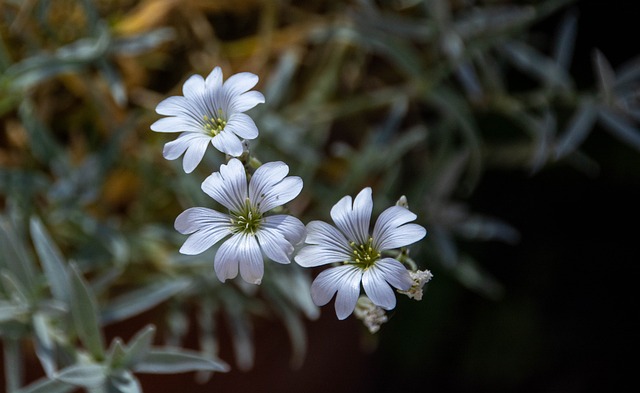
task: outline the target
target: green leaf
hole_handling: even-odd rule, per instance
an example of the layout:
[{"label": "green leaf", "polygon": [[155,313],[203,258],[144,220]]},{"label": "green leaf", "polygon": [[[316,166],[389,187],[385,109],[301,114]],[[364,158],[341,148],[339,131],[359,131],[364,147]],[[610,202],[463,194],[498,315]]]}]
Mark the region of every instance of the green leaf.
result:
[{"label": "green leaf", "polygon": [[186,288],[191,282],[186,279],[174,279],[170,281],[155,282],[140,289],[129,292],[114,299],[102,310],[101,319],[102,323],[106,324],[123,320],[141,313],[163,302]]},{"label": "green leaf", "polygon": [[27,308],[8,301],[0,300],[0,322],[4,322],[14,320],[25,314],[28,310]]},{"label": "green leaf", "polygon": [[60,371],[55,378],[60,381],[87,388],[94,388],[104,384],[107,376],[107,369],[105,366],[98,364],[77,364],[68,367]]},{"label": "green leaf", "polygon": [[226,372],[229,370],[229,366],[221,360],[212,360],[204,358],[197,352],[177,348],[175,349],[156,349],[149,351],[143,361],[139,363],[133,368],[135,372],[161,374],[189,372],[190,371],[211,371]]},{"label": "green leaf", "polygon": [[77,387],[59,380],[51,379],[41,379],[34,382],[27,386],[15,391],[15,393],[65,393],[70,392],[77,389]]},{"label": "green leaf", "polygon": [[107,393],[142,393],[142,389],[138,380],[129,370],[122,370],[117,373],[110,375],[107,382]]},{"label": "green leaf", "polygon": [[127,347],[125,356],[123,359],[123,368],[131,368],[143,359],[148,353],[154,340],[156,329],[154,325],[148,325],[134,336],[130,341]]},{"label": "green leaf", "polygon": [[79,337],[84,345],[96,359],[104,359],[104,343],[98,320],[98,313],[95,299],[93,294],[88,288],[81,274],[75,265],[71,263],[70,267],[72,272],[71,277],[72,290],[71,307],[71,313],[74,323],[75,328]]},{"label": "green leaf", "polygon": [[62,256],[59,250],[50,237],[42,223],[38,218],[33,217],[30,222],[31,235],[35,246],[36,251],[39,257],[46,275],[52,293],[55,298],[68,304],[71,297],[70,290],[70,282]]},{"label": "green leaf", "polygon": [[30,291],[36,286],[35,283],[36,270],[33,261],[27,255],[25,246],[21,239],[15,235],[16,229],[8,219],[0,215],[0,251],[0,267],[6,266],[6,267],[21,285],[21,287],[26,288]]},{"label": "green leaf", "polygon": [[598,111],[599,117],[604,127],[606,127],[612,134],[633,147],[638,150],[640,150],[640,130],[632,125],[628,120],[611,110],[603,107]]},{"label": "green leaf", "polygon": [[597,116],[597,112],[592,102],[588,101],[584,101],[579,107],[571,119],[567,129],[561,137],[556,141],[555,152],[556,159],[563,157],[574,151],[586,138],[593,127]]},{"label": "green leaf", "polygon": [[32,324],[34,332],[35,351],[45,372],[48,377],[52,377],[57,369],[55,349],[55,345],[49,333],[50,328],[46,317],[40,313],[35,313],[32,318]]}]

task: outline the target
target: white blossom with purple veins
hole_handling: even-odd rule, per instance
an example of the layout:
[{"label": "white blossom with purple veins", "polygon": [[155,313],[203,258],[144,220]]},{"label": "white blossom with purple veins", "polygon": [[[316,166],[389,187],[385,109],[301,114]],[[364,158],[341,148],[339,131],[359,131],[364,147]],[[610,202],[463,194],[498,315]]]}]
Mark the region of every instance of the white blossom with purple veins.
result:
[{"label": "white blossom with purple veins", "polygon": [[156,110],[157,114],[169,116],[158,120],[151,125],[151,130],[159,132],[182,132],[176,140],[165,144],[163,155],[167,160],[173,160],[184,154],[183,167],[186,173],[192,172],[202,159],[210,142],[216,149],[231,156],[238,157],[243,153],[242,139],[252,140],[258,136],[258,130],[253,120],[244,112],[265,101],[263,94],[257,91],[250,91],[258,82],[258,75],[246,72],[239,73],[229,77],[223,84],[223,75],[220,67],[215,67],[205,80],[201,75],[193,75],[184,82],[183,89],[184,96],[168,97],[157,105]]},{"label": "white blossom with purple veins", "polygon": [[271,162],[261,165],[254,173],[249,182],[243,164],[235,157],[203,181],[202,190],[219,203],[228,209],[228,214],[202,207],[188,208],[175,219],[175,229],[183,234],[190,234],[180,250],[182,254],[193,255],[200,254],[228,236],[231,236],[219,246],[214,259],[214,269],[218,278],[223,282],[227,279],[236,277],[239,271],[242,278],[249,283],[260,284],[264,273],[263,254],[273,261],[284,264],[290,263],[290,258],[296,244],[301,242],[305,234],[305,228],[301,221],[291,215],[266,215],[269,211],[294,199],[300,192],[303,186],[302,180],[296,176],[286,176],[290,168],[282,162]]},{"label": "white blossom with purple veins", "polygon": [[420,240],[426,235],[426,231],[422,226],[408,222],[416,220],[416,215],[403,206],[393,206],[381,212],[370,235],[370,222],[373,206],[371,189],[367,187],[358,194],[353,202],[351,196],[346,196],[332,207],[331,216],[337,228],[322,221],[312,221],[307,226],[306,246],[296,255],[295,261],[303,267],[312,267],[335,263],[340,265],[322,271],[312,283],[311,293],[314,303],[319,306],[327,304],[337,292],[335,303],[337,317],[342,320],[353,312],[361,290],[361,282],[366,294],[375,305],[387,310],[393,309],[397,303],[392,286],[403,291],[411,288],[413,281],[408,271],[401,262],[393,258],[382,256],[383,251],[404,247]]}]

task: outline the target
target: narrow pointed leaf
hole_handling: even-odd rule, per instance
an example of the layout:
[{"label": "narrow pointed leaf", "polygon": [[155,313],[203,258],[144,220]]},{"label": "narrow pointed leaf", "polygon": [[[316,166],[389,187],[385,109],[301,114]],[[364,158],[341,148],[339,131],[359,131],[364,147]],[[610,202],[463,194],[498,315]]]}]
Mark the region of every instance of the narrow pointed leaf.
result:
[{"label": "narrow pointed leaf", "polygon": [[15,391],[15,393],[66,393],[71,392],[78,389],[77,387],[62,381],[54,379],[41,379],[32,383],[27,386]]},{"label": "narrow pointed leaf", "polygon": [[102,310],[101,317],[102,324],[106,324],[123,320],[150,309],[165,301],[189,286],[189,280],[183,279],[174,279],[171,281],[157,281],[147,286],[140,289],[129,292],[114,299]]},{"label": "narrow pointed leaf", "polygon": [[107,370],[105,366],[97,364],[77,364],[68,367],[62,370],[56,375],[56,379],[70,384],[87,388],[94,388],[104,384],[107,374]]},{"label": "narrow pointed leaf", "polygon": [[154,349],[148,352],[147,356],[139,363],[134,367],[134,371],[142,373],[166,374],[167,373],[178,373],[194,371],[212,371],[225,372],[229,370],[228,365],[220,360],[212,360],[204,358],[197,352],[177,348],[175,349]]},{"label": "narrow pointed leaf", "polygon": [[123,360],[123,367],[130,368],[145,358],[150,349],[154,339],[156,330],[155,326],[149,325],[136,334],[131,340],[128,345],[126,354]]},{"label": "narrow pointed leaf", "polygon": [[553,56],[558,66],[566,70],[570,68],[577,32],[577,16],[576,12],[568,12],[561,23],[561,25],[556,39],[553,54]]},{"label": "narrow pointed leaf", "polygon": [[555,152],[556,158],[561,158],[572,152],[585,140],[592,128],[596,120],[597,112],[591,102],[583,102],[573,116],[566,130],[556,143]]},{"label": "narrow pointed leaf", "polygon": [[599,111],[599,118],[604,126],[615,136],[627,143],[636,149],[640,151],[640,130],[629,123],[626,119],[607,108],[601,108]]},{"label": "narrow pointed leaf", "polygon": [[100,359],[104,358],[104,343],[98,320],[98,316],[97,303],[92,292],[90,292],[81,274],[75,265],[71,265],[71,281],[72,287],[71,312],[75,328],[79,337],[84,345],[96,359]]},{"label": "narrow pointed leaf", "polygon": [[23,287],[30,290],[35,287],[35,267],[33,262],[27,255],[24,243],[15,234],[15,229],[8,220],[3,215],[0,219],[0,250],[3,250],[0,254],[0,268],[4,266],[13,274]]},{"label": "narrow pointed leaf", "polygon": [[32,218],[30,224],[32,238],[37,253],[41,262],[52,293],[56,299],[66,303],[70,300],[70,281],[67,272],[65,263],[59,250],[46,231],[41,221],[37,218]]}]

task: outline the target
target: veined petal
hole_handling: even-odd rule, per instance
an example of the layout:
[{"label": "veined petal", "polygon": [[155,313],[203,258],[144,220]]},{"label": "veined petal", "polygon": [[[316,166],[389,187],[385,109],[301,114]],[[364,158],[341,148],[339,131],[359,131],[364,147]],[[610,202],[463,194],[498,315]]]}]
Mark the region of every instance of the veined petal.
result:
[{"label": "veined petal", "polygon": [[201,161],[205,153],[211,139],[211,138],[201,134],[201,137],[197,138],[192,138],[190,143],[186,150],[183,161],[183,168],[186,173],[191,173],[197,166]]},{"label": "veined petal", "polygon": [[351,265],[342,265],[325,270],[319,274],[313,282],[311,288],[311,295],[313,300],[316,305],[321,306],[327,304],[337,291],[335,306],[338,319],[343,320],[353,312],[360,292],[360,284],[362,273],[360,269]]},{"label": "veined petal", "polygon": [[392,258],[382,258],[375,263],[375,270],[381,271],[385,280],[394,287],[401,290],[407,290],[413,285],[413,281],[408,271],[402,263]]},{"label": "veined petal", "polygon": [[283,234],[275,229],[263,227],[256,232],[256,236],[260,247],[267,257],[276,262],[284,264],[290,263],[290,256],[293,252],[294,248],[285,238]]},{"label": "veined petal", "polygon": [[257,105],[265,102],[265,97],[261,92],[255,91],[249,91],[238,96],[230,105],[229,110],[232,113],[240,112],[244,112],[251,109]]},{"label": "veined petal", "polygon": [[384,309],[389,310],[394,308],[396,304],[396,300],[394,292],[386,281],[383,272],[374,266],[372,266],[363,273],[362,282],[365,292],[374,304]]},{"label": "veined petal", "polygon": [[185,132],[180,134],[178,138],[172,141],[165,144],[163,150],[163,154],[164,158],[168,160],[172,160],[176,159],[184,153],[187,149],[192,140],[193,140],[202,136],[199,133]]},{"label": "veined petal", "polygon": [[280,232],[290,244],[294,246],[300,243],[304,238],[306,234],[305,226],[298,218],[288,215],[271,215],[263,218],[263,222],[262,225],[267,228],[272,228]]},{"label": "veined petal", "polygon": [[322,221],[312,221],[307,224],[307,236],[305,240],[306,244],[314,244],[321,245],[325,247],[334,248],[338,249],[350,256],[352,249],[349,244],[349,240],[339,231],[334,227],[329,224]]},{"label": "veined petal", "polygon": [[183,85],[183,95],[187,98],[194,100],[201,100],[205,91],[205,82],[204,78],[200,75],[194,74],[185,81]]},{"label": "veined petal", "polygon": [[217,276],[220,281],[225,283],[226,279],[231,279],[237,276],[240,262],[242,260],[242,256],[240,250],[243,234],[234,234],[233,236],[221,244],[215,255],[214,262],[214,269]]},{"label": "veined petal", "polygon": [[241,240],[238,244],[239,248],[237,252],[240,258],[239,261],[240,275],[246,282],[254,284],[260,284],[264,273],[264,261],[257,241],[254,236],[243,234],[241,236]]},{"label": "veined petal", "polygon": [[182,96],[171,96],[160,102],[156,107],[156,111],[158,114],[170,116],[180,116],[194,119],[201,120],[203,115],[192,104],[188,99]]},{"label": "veined petal", "polygon": [[254,139],[258,136],[259,132],[253,120],[247,115],[243,113],[233,113],[230,117],[224,129],[232,132],[241,138],[250,140]]},{"label": "veined petal", "polygon": [[319,274],[313,282],[311,288],[311,295],[313,300],[316,305],[321,306],[327,304],[337,291],[335,306],[337,315],[340,320],[344,319],[352,313],[355,307],[360,291],[360,284],[362,272],[359,268],[351,265],[342,265],[325,270]]},{"label": "veined petal", "polygon": [[251,89],[257,84],[259,80],[258,76],[252,73],[248,72],[240,72],[229,77],[224,83],[222,87],[225,96],[234,97],[246,92]]},{"label": "veined petal", "polygon": [[415,220],[417,216],[404,207],[396,206],[392,206],[383,211],[378,218],[373,231],[374,246],[379,250],[385,250],[403,247],[416,242],[423,238],[426,234],[426,230],[421,226],[416,224],[405,224],[411,221]]},{"label": "veined petal", "polygon": [[182,117],[176,117],[172,116],[159,119],[152,124],[151,124],[150,128],[152,131],[169,133],[174,132],[196,132],[201,133],[203,129],[201,125],[193,120],[188,118]]},{"label": "veined petal", "polygon": [[219,203],[231,210],[236,212],[241,211],[247,196],[247,186],[246,173],[241,162],[234,158],[226,164],[221,165],[219,172],[214,172],[202,182],[202,190]]},{"label": "veined petal", "polygon": [[314,267],[334,263],[342,262],[350,260],[352,256],[351,254],[339,249],[330,247],[315,245],[309,245],[302,248],[296,255],[294,259],[300,266],[307,267]]},{"label": "veined petal", "polygon": [[364,245],[369,240],[369,227],[373,203],[371,195],[372,193],[371,188],[366,187],[358,194],[352,204],[352,200],[350,196],[343,197],[339,202],[335,204],[331,210],[331,216],[337,227],[347,235],[348,239]]},{"label": "veined petal", "polygon": [[191,234],[180,249],[181,253],[187,255],[195,255],[203,252],[231,233],[230,228],[230,217],[211,209],[199,207],[187,209],[178,216],[175,221],[174,226],[177,231],[183,234]]},{"label": "veined petal", "polygon": [[221,68],[217,65],[209,74],[206,78],[205,83],[206,89],[215,91],[221,88],[222,85],[223,75]]},{"label": "veined petal", "polygon": [[257,169],[251,179],[249,186],[249,197],[253,205],[258,207],[261,212],[265,212],[282,205],[294,199],[300,192],[302,188],[302,180],[296,176],[285,177],[289,170],[288,166],[282,162],[270,162],[264,164]]},{"label": "veined petal", "polygon": [[239,157],[243,152],[243,147],[241,142],[238,138],[233,132],[229,131],[225,128],[217,135],[212,139],[212,143],[216,149],[222,152],[230,155],[234,157]]}]

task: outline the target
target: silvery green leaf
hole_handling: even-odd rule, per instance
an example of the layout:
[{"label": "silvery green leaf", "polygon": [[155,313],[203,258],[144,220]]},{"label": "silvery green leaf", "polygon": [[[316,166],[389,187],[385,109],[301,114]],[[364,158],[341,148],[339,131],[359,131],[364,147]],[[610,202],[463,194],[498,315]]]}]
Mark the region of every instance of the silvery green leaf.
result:
[{"label": "silvery green leaf", "polygon": [[609,108],[601,107],[598,112],[599,118],[603,125],[605,127],[615,136],[637,149],[640,150],[640,130],[636,127],[629,123],[627,119],[626,119]]},{"label": "silvery green leaf", "polygon": [[104,77],[109,87],[109,90],[114,101],[118,106],[123,107],[126,105],[127,99],[127,95],[124,83],[118,70],[109,62],[104,59],[102,59],[97,62],[97,66]]},{"label": "silvery green leaf", "polygon": [[472,259],[468,257],[461,257],[455,267],[454,270],[455,275],[461,283],[470,289],[478,292],[491,299],[499,299],[502,295],[504,291],[503,287],[498,281],[482,268]]},{"label": "silvery green leaf", "polygon": [[300,55],[298,50],[288,50],[281,55],[274,71],[271,72],[265,87],[264,92],[266,99],[265,105],[268,105],[273,108],[277,108],[283,99],[284,99],[286,92],[291,85],[291,81],[300,64]]},{"label": "silvery green leaf", "polygon": [[70,276],[72,293],[73,295],[70,302],[71,312],[76,332],[87,350],[97,359],[102,359],[104,356],[104,342],[98,320],[98,314],[97,303],[93,294],[88,288],[82,275],[74,263],[70,265],[71,272]]},{"label": "silvery green leaf", "polygon": [[0,248],[2,251],[0,254],[0,268],[6,267],[21,285],[24,288],[26,288],[29,294],[35,287],[35,267],[32,261],[28,256],[23,241],[15,234],[15,229],[8,219],[0,215]]},{"label": "silvery green leaf", "polygon": [[23,286],[11,273],[12,272],[3,269],[0,273],[0,286],[4,291],[6,293],[15,301],[26,306],[30,303],[28,289]]},{"label": "silvery green leaf", "polygon": [[107,381],[107,386],[106,393],[142,393],[142,389],[140,384],[137,378],[128,370],[119,370],[119,371],[110,375]]},{"label": "silvery green leaf", "polygon": [[123,361],[126,356],[127,350],[121,338],[117,337],[113,339],[106,354],[106,364],[108,368],[112,370],[117,369],[123,367]]},{"label": "silvery green leaf", "polygon": [[40,313],[35,313],[32,318],[32,324],[34,332],[35,350],[37,356],[47,376],[51,378],[54,374],[58,367],[56,361],[55,344],[50,334],[50,328],[46,316]]},{"label": "silvery green leaf", "polygon": [[175,38],[175,34],[173,28],[163,27],[144,33],[115,39],[108,50],[112,53],[128,55],[136,55],[144,53],[153,49]]},{"label": "silvery green leaf", "polygon": [[611,102],[612,98],[612,91],[615,80],[615,74],[610,64],[603,54],[598,49],[594,50],[592,55],[594,67],[594,71],[597,77],[598,85],[599,90],[605,102]]},{"label": "silvery green leaf", "polygon": [[615,87],[620,89],[625,88],[631,87],[633,82],[637,83],[640,78],[640,57],[637,57],[619,66],[616,73],[617,77],[615,83]]},{"label": "silvery green leaf", "polygon": [[499,219],[480,215],[472,215],[467,218],[456,228],[456,232],[465,237],[471,239],[488,241],[486,240],[499,240],[511,244],[517,243],[520,239],[520,234],[514,227]]},{"label": "silvery green leaf", "polygon": [[144,359],[149,351],[153,342],[155,336],[156,328],[152,325],[148,325],[136,334],[129,342],[126,349],[126,354],[122,360],[122,366],[125,368],[131,368]]},{"label": "silvery green leaf", "polygon": [[518,6],[506,5],[503,6],[470,7],[470,11],[458,17],[455,23],[455,30],[462,36],[464,40],[472,40],[480,35],[494,34],[498,32],[509,30],[518,27],[533,20],[536,15],[536,9],[530,6]]},{"label": "silvery green leaf", "polygon": [[570,11],[565,16],[562,21],[556,38],[553,52],[553,56],[558,66],[566,70],[570,69],[574,48],[577,31],[577,13]]},{"label": "silvery green leaf", "polygon": [[459,63],[455,71],[458,80],[463,87],[468,97],[472,101],[476,101],[482,99],[484,93],[482,87],[479,82],[473,65],[471,62],[466,61]]},{"label": "silvery green leaf", "polygon": [[7,301],[3,300],[0,300],[0,322],[10,321],[18,319],[23,316],[28,312],[28,308],[21,305],[18,305],[12,302]]},{"label": "silvery green leaf", "polygon": [[[252,339],[252,324],[246,312],[244,312],[240,300],[237,295],[233,294],[233,296],[227,296],[223,297],[224,306],[226,318],[233,344],[233,348],[236,361],[239,368],[243,370],[248,370],[253,366],[254,356],[254,351]],[[231,295],[231,291],[226,294]]]},{"label": "silvery green leaf", "polygon": [[49,130],[47,125],[43,123],[31,101],[24,99],[18,108],[18,114],[21,122],[29,137],[29,144],[35,157],[42,163],[49,164],[59,157],[63,156],[63,150],[60,144],[52,137],[53,133]]},{"label": "silvery green leaf", "polygon": [[592,128],[596,120],[597,114],[595,107],[591,101],[583,101],[578,108],[572,117],[566,130],[558,139],[556,142],[555,155],[557,159],[561,158],[572,152],[585,140]]},{"label": "silvery green leaf", "polygon": [[547,161],[551,152],[551,142],[555,135],[556,131],[556,117],[551,111],[546,110],[542,119],[535,119],[535,124],[533,130],[537,142],[532,159],[531,166],[532,171],[535,172],[541,169]]},{"label": "silvery green leaf", "polygon": [[60,371],[55,377],[59,381],[65,382],[70,384],[87,388],[94,388],[103,385],[106,379],[108,370],[105,366],[98,364],[75,364]]},{"label": "silvery green leaf", "polygon": [[20,340],[19,338],[7,337],[3,337],[2,343],[3,345],[3,354],[4,372],[6,380],[5,384],[8,392],[16,391],[22,384],[23,374],[23,359],[24,355],[22,352]]},{"label": "silvery green leaf", "polygon": [[501,45],[502,53],[504,53],[514,66],[518,67],[522,71],[550,86],[565,89],[570,89],[572,84],[569,74],[554,61],[546,57],[536,50],[522,42],[516,41],[509,41]]},{"label": "silvery green leaf", "polygon": [[102,309],[101,318],[102,323],[106,324],[119,321],[131,317],[149,309],[159,304],[180,292],[190,285],[190,281],[186,279],[174,278],[169,280],[156,281],[144,287],[137,289],[115,298]]},{"label": "silvery green leaf", "polygon": [[27,386],[15,391],[15,393],[67,393],[72,391],[77,390],[77,387],[59,380],[53,379],[41,379],[32,383]]},{"label": "silvery green leaf", "polygon": [[65,263],[59,250],[53,242],[41,221],[37,217],[33,217],[30,221],[31,236],[37,253],[41,262],[52,293],[55,298],[67,304],[71,299],[71,287]]},{"label": "silvery green leaf", "polygon": [[167,373],[178,373],[201,370],[206,371],[226,372],[230,369],[227,364],[220,360],[212,360],[204,358],[197,352],[183,349],[173,348],[154,348],[148,352],[144,359],[134,366],[133,370],[137,372],[144,373],[164,374]]}]

